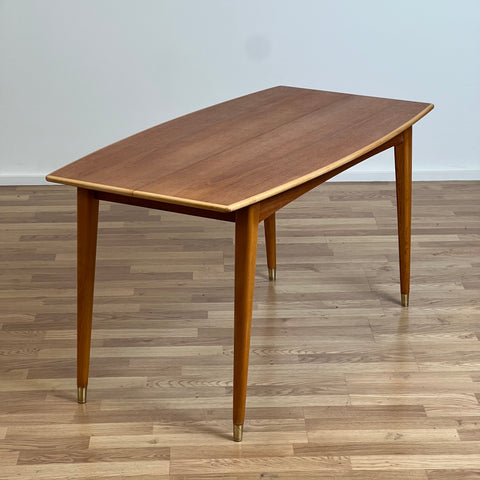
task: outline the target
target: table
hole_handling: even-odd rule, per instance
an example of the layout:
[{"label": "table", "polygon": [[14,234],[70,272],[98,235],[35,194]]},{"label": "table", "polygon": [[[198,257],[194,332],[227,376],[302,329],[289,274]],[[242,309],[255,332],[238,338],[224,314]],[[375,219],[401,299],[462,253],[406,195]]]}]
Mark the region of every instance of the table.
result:
[{"label": "table", "polygon": [[136,134],[86,156],[48,175],[48,181],[74,186],[77,190],[77,402],[86,403],[90,355],[99,200],[115,202],[234,222],[235,232],[233,440],[242,441],[246,399],[258,228],[260,222],[264,222],[269,280],[276,279],[275,212],[303,194],[341,172],[378,153],[393,147],[395,160],[401,301],[404,307],[409,303],[412,146],[412,125],[434,108],[432,104],[279,86],[234,99],[172,120]]}]

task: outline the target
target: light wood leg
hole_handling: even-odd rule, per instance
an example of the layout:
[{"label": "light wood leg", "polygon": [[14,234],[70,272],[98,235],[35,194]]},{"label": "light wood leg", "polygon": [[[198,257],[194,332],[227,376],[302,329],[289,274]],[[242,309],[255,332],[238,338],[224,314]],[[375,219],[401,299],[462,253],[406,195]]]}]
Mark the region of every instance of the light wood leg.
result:
[{"label": "light wood leg", "polygon": [[404,132],[404,141],[399,145],[395,146],[395,160],[396,182],[398,231],[399,255],[400,277],[401,300],[402,306],[408,306],[409,302],[410,284],[410,260],[411,238],[411,203],[412,181],[412,127]]},{"label": "light wood leg", "polygon": [[235,296],[234,319],[234,367],[233,390],[233,411],[234,441],[242,441],[243,428],[245,413],[248,370],[252,314],[255,274],[256,255],[258,234],[259,214],[259,207],[254,205],[241,210],[237,214],[235,228]]},{"label": "light wood leg", "polygon": [[265,240],[266,244],[267,266],[268,266],[269,280],[276,280],[276,234],[275,213],[274,213],[268,217],[264,220]]},{"label": "light wood leg", "polygon": [[78,188],[77,193],[77,398],[79,403],[86,403],[86,396],[88,381],[93,305],[97,237],[99,200],[95,198],[95,191]]}]

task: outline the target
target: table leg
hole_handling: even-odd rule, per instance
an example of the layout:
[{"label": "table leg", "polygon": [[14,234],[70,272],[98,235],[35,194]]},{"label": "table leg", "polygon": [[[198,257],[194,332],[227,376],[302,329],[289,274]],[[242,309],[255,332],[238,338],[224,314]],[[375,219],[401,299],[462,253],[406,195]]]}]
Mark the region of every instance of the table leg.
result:
[{"label": "table leg", "polygon": [[268,268],[269,280],[276,280],[276,234],[275,213],[264,219],[265,240],[266,244],[267,264]]},{"label": "table leg", "polygon": [[396,182],[398,232],[400,277],[401,299],[402,306],[408,306],[409,302],[410,282],[410,259],[411,237],[411,201],[412,179],[412,127],[404,132],[404,141],[395,147],[395,160]]},{"label": "table leg", "polygon": [[77,193],[77,394],[79,403],[86,403],[86,397],[88,381],[92,320],[96,252],[99,202],[95,197],[95,191],[78,188]]},{"label": "table leg", "polygon": [[242,440],[245,411],[249,357],[251,326],[254,288],[259,215],[258,204],[240,210],[237,214],[235,228],[235,296],[234,319],[234,367],[233,390],[233,437],[236,442]]}]

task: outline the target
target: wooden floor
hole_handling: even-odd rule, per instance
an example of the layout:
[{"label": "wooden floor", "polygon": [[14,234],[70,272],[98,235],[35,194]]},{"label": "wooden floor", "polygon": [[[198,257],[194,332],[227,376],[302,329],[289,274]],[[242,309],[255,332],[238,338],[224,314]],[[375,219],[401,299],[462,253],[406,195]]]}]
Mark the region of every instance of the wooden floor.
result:
[{"label": "wooden floor", "polygon": [[89,404],[75,403],[75,189],[56,186],[0,187],[0,479],[237,479],[467,480],[480,478],[480,182],[415,183],[414,188],[412,282],[411,307],[400,307],[396,236],[394,186],[390,183],[327,183],[278,212],[278,281],[268,283],[263,237],[259,244],[245,434],[242,445],[231,441],[233,298],[233,224],[105,203],[101,205]]}]

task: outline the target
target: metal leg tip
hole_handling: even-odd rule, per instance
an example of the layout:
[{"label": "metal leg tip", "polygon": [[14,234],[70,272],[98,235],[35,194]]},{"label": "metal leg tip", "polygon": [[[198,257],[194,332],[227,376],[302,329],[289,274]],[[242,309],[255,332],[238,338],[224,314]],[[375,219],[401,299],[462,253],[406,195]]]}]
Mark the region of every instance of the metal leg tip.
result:
[{"label": "metal leg tip", "polygon": [[87,387],[77,387],[77,399],[78,403],[82,404],[86,403],[87,399]]},{"label": "metal leg tip", "polygon": [[234,424],[233,427],[233,440],[236,442],[241,442],[243,437],[243,424]]},{"label": "metal leg tip", "polygon": [[409,294],[401,294],[401,302],[402,306],[407,307],[409,306]]},{"label": "metal leg tip", "polygon": [[269,280],[272,281],[276,280],[276,268],[269,268],[268,270]]}]

